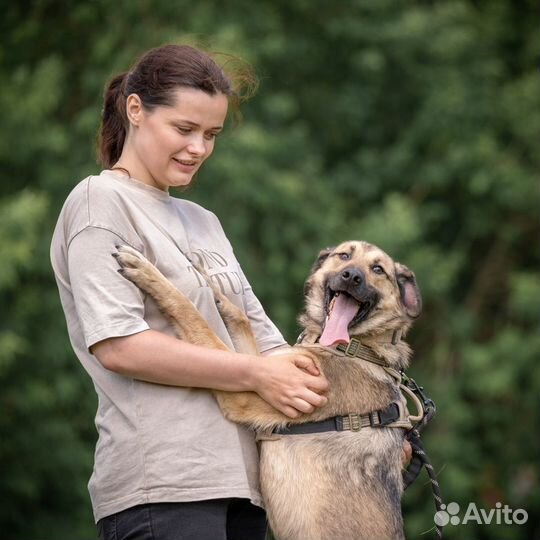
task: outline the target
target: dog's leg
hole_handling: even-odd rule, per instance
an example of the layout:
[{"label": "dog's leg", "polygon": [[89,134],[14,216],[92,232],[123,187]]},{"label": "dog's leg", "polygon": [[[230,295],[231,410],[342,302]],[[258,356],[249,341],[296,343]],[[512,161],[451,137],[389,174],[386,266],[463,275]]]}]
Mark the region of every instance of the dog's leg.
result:
[{"label": "dog's leg", "polygon": [[[230,350],[214,333],[192,303],[161,274],[158,269],[139,252],[127,246],[120,246],[115,256],[121,267],[120,273],[152,297],[164,315],[171,321],[179,338],[194,344],[222,350]],[[289,419],[270,405],[254,392],[227,392],[214,390],[213,392],[225,417],[234,422],[246,424],[256,428],[265,428],[277,425],[284,425]],[[242,332],[245,337],[246,348],[253,347],[250,338],[254,341],[248,321],[244,314],[224,297],[218,296],[223,312],[231,324]]]},{"label": "dog's leg", "polygon": [[216,306],[225,324],[233,342],[234,346],[236,352],[258,355],[259,353],[257,343],[252,331],[250,323],[245,313],[230,301],[220,290],[212,280],[201,267],[195,266],[196,270],[204,277],[208,285],[213,291]]}]

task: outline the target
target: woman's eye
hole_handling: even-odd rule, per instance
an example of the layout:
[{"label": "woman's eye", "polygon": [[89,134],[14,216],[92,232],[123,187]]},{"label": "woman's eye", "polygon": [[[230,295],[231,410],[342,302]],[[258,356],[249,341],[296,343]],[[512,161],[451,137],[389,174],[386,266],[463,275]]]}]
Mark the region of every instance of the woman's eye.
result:
[{"label": "woman's eye", "polygon": [[350,254],[346,253],[340,253],[339,256],[341,260],[349,260],[350,258]]},{"label": "woman's eye", "polygon": [[191,129],[189,128],[177,127],[177,131],[185,135],[185,134],[189,134],[191,131]]},{"label": "woman's eye", "polygon": [[205,138],[208,140],[212,140],[216,138],[218,134],[213,132],[205,134]]},{"label": "woman's eye", "polygon": [[379,265],[375,265],[372,267],[372,271],[377,274],[383,274],[385,273],[383,267]]}]

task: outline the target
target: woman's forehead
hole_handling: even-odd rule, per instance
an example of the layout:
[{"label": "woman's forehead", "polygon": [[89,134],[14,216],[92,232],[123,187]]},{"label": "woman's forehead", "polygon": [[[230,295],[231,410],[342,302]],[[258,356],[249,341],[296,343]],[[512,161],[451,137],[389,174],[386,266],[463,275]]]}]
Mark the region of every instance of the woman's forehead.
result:
[{"label": "woman's forehead", "polygon": [[201,90],[187,87],[180,87],[172,92],[173,99],[171,105],[166,107],[162,107],[162,113],[168,115],[171,119],[184,120],[196,124],[214,127],[222,127],[228,110],[228,97],[221,93],[209,94]]}]

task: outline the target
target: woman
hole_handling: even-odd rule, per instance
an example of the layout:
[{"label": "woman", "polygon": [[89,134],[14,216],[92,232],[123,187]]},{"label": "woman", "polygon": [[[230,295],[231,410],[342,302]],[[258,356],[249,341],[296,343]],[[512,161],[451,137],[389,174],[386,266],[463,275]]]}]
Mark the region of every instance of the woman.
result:
[{"label": "woman", "polygon": [[106,88],[100,137],[100,157],[105,170],[80,182],[67,198],[52,239],[51,256],[73,349],[93,380],[98,397],[96,424],[98,432],[94,470],[88,486],[101,539],[263,540],[266,526],[257,479],[257,453],[253,433],[224,419],[208,388],[255,392],[290,418],[324,404],[327,383],[308,357],[297,354],[279,354],[267,359],[239,353],[211,350],[175,339],[172,328],[151,300],[120,275],[113,254],[121,243],[137,248],[192,300],[217,335],[234,350],[224,325],[214,305],[212,293],[193,265],[200,264],[228,297],[248,314],[262,354],[287,346],[282,336],[265,314],[243,274],[216,216],[196,204],[169,196],[169,187],[186,187],[211,152],[227,116],[229,102],[239,99],[231,81],[209,55],[192,47],[168,45],[146,52],[129,72],[115,77]]}]

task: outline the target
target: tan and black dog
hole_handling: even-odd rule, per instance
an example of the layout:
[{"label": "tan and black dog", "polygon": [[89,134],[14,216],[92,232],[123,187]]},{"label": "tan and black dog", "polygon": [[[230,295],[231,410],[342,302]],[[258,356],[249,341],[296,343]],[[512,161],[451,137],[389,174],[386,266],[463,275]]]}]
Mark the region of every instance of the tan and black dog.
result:
[{"label": "tan and black dog", "polygon": [[[398,540],[404,538],[400,499],[403,491],[401,454],[405,432],[411,425],[405,399],[400,390],[398,369],[407,367],[411,350],[401,338],[421,311],[420,295],[413,273],[375,246],[361,241],[349,241],[320,253],[305,286],[305,310],[299,320],[304,329],[301,343],[294,348],[311,356],[329,381],[328,404],[293,420],[274,409],[255,393],[213,391],[226,418],[250,426],[259,432],[261,441],[260,481],[271,528],[278,540]],[[179,337],[195,344],[224,349],[225,345],[210,329],[191,302],[168,282],[158,270],[138,252],[123,245],[115,255],[121,266],[121,273],[153,297],[160,309],[171,321]],[[231,334],[237,352],[257,354],[257,348],[246,316],[213,287],[218,308]]]}]

